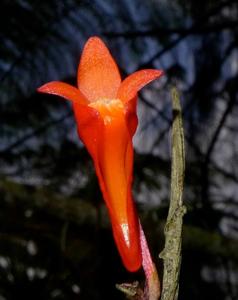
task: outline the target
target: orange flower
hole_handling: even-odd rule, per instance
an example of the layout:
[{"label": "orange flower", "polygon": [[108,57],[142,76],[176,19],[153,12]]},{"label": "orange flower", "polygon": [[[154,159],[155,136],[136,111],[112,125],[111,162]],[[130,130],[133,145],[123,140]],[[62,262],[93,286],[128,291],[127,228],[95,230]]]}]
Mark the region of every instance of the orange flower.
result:
[{"label": "orange flower", "polygon": [[78,70],[78,89],[65,83],[56,81],[48,83],[38,89],[39,92],[57,95],[72,101],[74,111],[79,135],[93,159],[101,190],[108,209],[112,225],[114,238],[123,262],[126,268],[130,271],[135,271],[140,268],[142,259],[140,242],[138,217],[133,203],[131,187],[132,183],[133,161],[133,150],[132,139],[137,127],[137,119],[136,110],[137,92],[148,83],[162,75],[162,71],[156,70],[142,70],[134,73],[121,82],[121,78],[117,66],[105,45],[98,37],[92,37],[87,42],[83,51]]}]

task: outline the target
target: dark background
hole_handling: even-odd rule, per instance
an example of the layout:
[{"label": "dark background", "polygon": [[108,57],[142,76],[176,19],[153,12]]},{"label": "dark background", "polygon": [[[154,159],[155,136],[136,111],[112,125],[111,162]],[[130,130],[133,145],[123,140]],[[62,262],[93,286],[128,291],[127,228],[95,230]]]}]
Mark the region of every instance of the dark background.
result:
[{"label": "dark background", "polygon": [[167,214],[170,184],[170,164],[171,86],[177,85],[181,93],[186,140],[186,171],[184,200],[188,210],[184,220],[183,251],[179,299],[225,300],[238,298],[238,142],[237,136],[238,124],[237,88],[238,84],[238,1],[221,0],[195,1],[143,0],[95,1],[55,0],[46,1],[14,0],[10,1],[2,0],[0,6],[0,221],[0,300],[21,299],[124,299],[122,294],[115,289],[115,283],[143,279],[143,273],[130,274],[123,268],[112,238],[110,226],[94,172],[91,159],[78,139],[70,104],[56,97],[37,94],[35,89],[50,80],[60,80],[76,85],[76,70],[83,45],[90,36],[98,35],[106,42],[117,62],[124,77],[133,71],[144,68],[159,68],[165,71],[166,76],[145,88],[140,94],[138,110],[140,124],[134,141],[136,153],[134,191],[137,205],[154,258],[161,272],[161,262],[157,255],[163,248],[163,228]]}]

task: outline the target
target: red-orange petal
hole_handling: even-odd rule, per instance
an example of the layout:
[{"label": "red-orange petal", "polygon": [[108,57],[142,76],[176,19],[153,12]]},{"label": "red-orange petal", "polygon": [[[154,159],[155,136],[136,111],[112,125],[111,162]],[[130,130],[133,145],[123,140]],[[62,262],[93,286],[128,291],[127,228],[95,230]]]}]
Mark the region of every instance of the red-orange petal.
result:
[{"label": "red-orange petal", "polygon": [[81,58],[78,70],[78,86],[84,95],[92,102],[98,99],[103,98],[107,98],[111,99],[115,98],[119,87],[121,82],[121,78],[116,64],[109,51],[105,45],[100,38],[96,37],[91,37],[87,42],[84,48]]},{"label": "red-orange petal", "polygon": [[87,148],[93,159],[101,190],[108,209],[112,225],[113,234],[119,253],[126,268],[130,271],[137,271],[141,266],[142,260],[139,233],[138,217],[135,210],[131,190],[133,162],[133,154],[132,137],[128,131],[127,124],[123,108],[117,107],[111,110],[111,114],[107,115],[107,110],[102,110],[99,112],[89,106],[82,106],[74,101],[73,105],[77,122],[79,135]]},{"label": "red-orange petal", "polygon": [[138,217],[134,207],[131,188],[132,180],[133,158],[133,152],[132,139],[128,130],[126,122],[125,115],[118,113],[118,116],[109,124],[105,124],[101,133],[101,139],[98,145],[98,156],[95,162],[98,177],[105,201],[109,210],[109,214],[111,219],[114,238],[125,267],[130,271],[136,271],[140,268],[142,261],[138,222]]},{"label": "red-orange petal", "polygon": [[82,105],[76,102],[73,102],[73,108],[77,126],[78,133],[80,138],[86,147],[88,151],[94,160],[96,159],[98,150],[98,144],[100,143],[101,137],[101,133],[103,129],[103,121],[99,114],[96,110],[92,108],[87,105]]},{"label": "red-orange petal", "polygon": [[80,104],[88,104],[88,101],[84,95],[76,88],[70,85],[63,82],[56,81],[52,81],[52,82],[47,83],[37,89],[38,92],[56,95],[60,96],[68,100],[79,103]]},{"label": "red-orange petal", "polygon": [[146,70],[141,70],[134,73],[127,77],[121,84],[118,91],[117,96],[121,101],[125,102],[129,101],[135,97],[136,97],[138,91],[144,87],[147,84],[163,75],[163,71],[159,70],[149,69],[144,69]]},{"label": "red-orange petal", "polygon": [[134,97],[129,101],[125,103],[126,120],[127,124],[128,130],[131,136],[131,138],[133,137],[136,131],[138,124],[138,120],[136,108],[137,108],[137,97]]}]

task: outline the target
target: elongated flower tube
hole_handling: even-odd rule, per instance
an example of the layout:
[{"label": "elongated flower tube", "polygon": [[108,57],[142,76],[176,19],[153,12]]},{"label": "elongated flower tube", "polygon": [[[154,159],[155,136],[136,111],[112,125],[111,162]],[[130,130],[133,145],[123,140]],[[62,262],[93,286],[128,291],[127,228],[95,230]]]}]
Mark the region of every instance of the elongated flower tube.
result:
[{"label": "elongated flower tube", "polygon": [[158,70],[142,70],[132,74],[122,81],[117,66],[105,45],[98,37],[92,37],[87,42],[83,51],[78,70],[78,88],[72,86],[62,82],[53,81],[42,86],[38,89],[39,92],[57,95],[72,101],[79,136],[85,145],[93,160],[100,187],[109,212],[115,241],[125,267],[130,271],[136,271],[141,267],[142,259],[138,218],[132,197],[133,150],[132,139],[137,127],[136,103],[137,99],[137,92],[148,83],[162,75],[162,71]]}]

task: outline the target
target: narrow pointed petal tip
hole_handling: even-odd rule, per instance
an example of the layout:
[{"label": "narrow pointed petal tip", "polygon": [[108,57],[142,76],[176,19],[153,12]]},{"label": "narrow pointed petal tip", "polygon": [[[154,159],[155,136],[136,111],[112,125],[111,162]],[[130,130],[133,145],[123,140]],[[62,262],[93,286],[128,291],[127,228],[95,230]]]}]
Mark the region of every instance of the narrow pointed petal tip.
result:
[{"label": "narrow pointed petal tip", "polygon": [[138,91],[148,84],[152,81],[160,77],[165,73],[161,70],[147,69],[143,70],[141,70],[134,73],[128,76],[121,84],[117,94],[117,98],[121,99],[121,101],[126,102],[132,100],[137,95]]},{"label": "narrow pointed petal tip", "polygon": [[87,42],[84,47],[79,66],[78,71],[78,86],[84,95],[92,102],[98,99],[103,98],[107,98],[111,99],[115,98],[119,87],[121,82],[121,77],[117,66],[108,49],[101,39],[97,37],[91,37]]},{"label": "narrow pointed petal tip", "polygon": [[46,84],[45,84],[37,89],[38,92],[43,93],[51,94],[55,95],[60,96],[70,101],[76,102],[80,104],[84,104],[84,105],[88,104],[88,101],[84,95],[76,88],[70,85],[63,82],[55,81],[53,81]]}]

